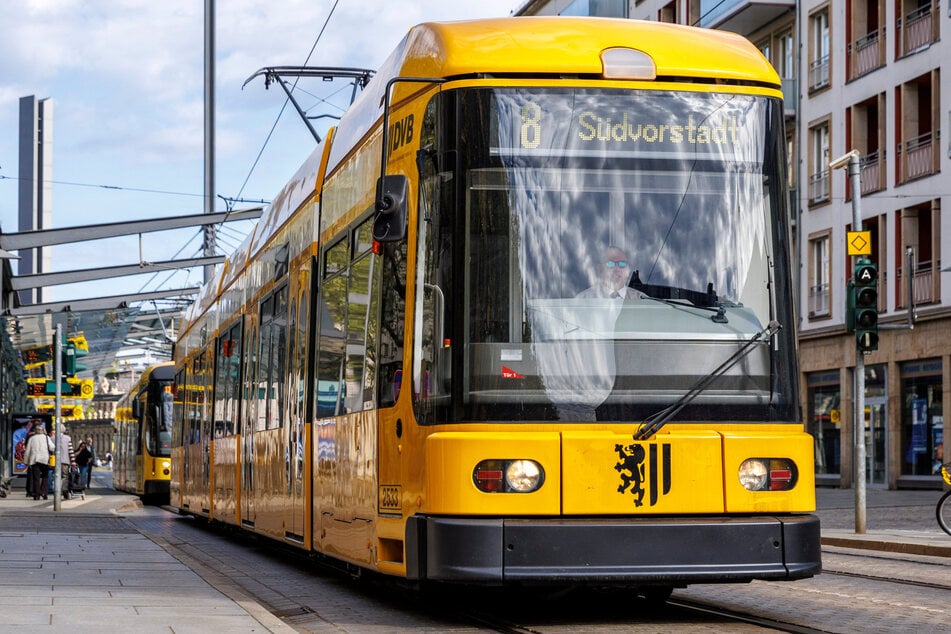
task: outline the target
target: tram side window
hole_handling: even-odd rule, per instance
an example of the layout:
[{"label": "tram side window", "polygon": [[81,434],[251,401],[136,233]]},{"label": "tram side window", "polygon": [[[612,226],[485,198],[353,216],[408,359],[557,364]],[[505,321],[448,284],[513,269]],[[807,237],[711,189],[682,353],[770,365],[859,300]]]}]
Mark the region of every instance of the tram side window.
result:
[{"label": "tram side window", "polygon": [[271,429],[283,426],[283,416],[286,408],[287,314],[288,288],[286,284],[262,303],[261,308],[259,350],[259,361],[257,372],[258,407],[257,411],[258,421],[256,429]]},{"label": "tram side window", "polygon": [[201,373],[198,375],[201,393],[199,424],[199,441],[206,442],[211,437],[213,411],[212,394],[214,385],[213,381],[214,351],[211,345],[207,345],[201,354]]},{"label": "tram side window", "polygon": [[201,369],[202,365],[202,358],[200,355],[193,360],[192,371],[189,376],[189,382],[186,388],[186,435],[185,444],[197,444],[200,440],[201,418],[201,412],[203,393],[200,383],[202,375]]},{"label": "tram side window", "polygon": [[379,357],[378,403],[382,407],[391,406],[395,404],[402,387],[406,276],[406,241],[385,243],[379,267],[381,276],[379,285],[380,307],[380,326],[376,333],[378,338],[375,347],[378,351]]},{"label": "tram side window", "polygon": [[318,301],[318,320],[319,336],[317,362],[316,412],[317,418],[361,411],[374,405],[376,387],[376,334],[379,330],[378,289],[382,278],[379,258],[372,253],[371,218],[352,231],[348,240],[344,239],[331,246],[324,255],[321,290]]},{"label": "tram side window", "polygon": [[375,356],[371,333],[377,329],[376,305],[374,289],[378,284],[379,275],[376,259],[370,251],[371,243],[371,226],[368,220],[354,232],[354,261],[350,264],[349,275],[347,329],[347,354],[345,411],[350,412],[362,411],[367,405],[372,406],[375,374]]},{"label": "tram side window", "polygon": [[252,320],[249,324],[247,334],[244,342],[245,350],[242,356],[244,362],[241,400],[244,404],[243,423],[244,427],[241,431],[246,437],[250,437],[252,432],[256,431],[257,411],[258,406],[256,380],[255,381],[257,362],[257,349],[255,343],[257,339],[258,325]]},{"label": "tram side window", "polygon": [[225,332],[218,342],[218,355],[216,369],[215,394],[215,433],[216,437],[236,434],[238,422],[238,408],[240,400],[240,361],[242,330],[240,322]]},{"label": "tram side window", "polygon": [[255,431],[260,431],[270,427],[268,417],[270,412],[269,401],[273,394],[273,388],[269,383],[271,355],[270,356],[271,323],[273,316],[273,298],[269,297],[262,303],[260,308],[258,350],[258,363],[254,383],[256,387],[256,398],[257,402],[256,413]]},{"label": "tram side window", "polygon": [[337,415],[341,410],[341,399],[345,391],[344,370],[346,324],[347,320],[347,284],[346,271],[349,260],[348,241],[344,239],[328,249],[324,257],[318,309],[319,347],[316,372],[317,377],[315,401],[318,418]]},{"label": "tram side window", "polygon": [[285,283],[282,289],[277,290],[274,297],[274,316],[271,326],[271,374],[269,383],[273,386],[274,394],[269,402],[270,407],[276,408],[269,417],[269,424],[273,427],[284,427],[287,408],[287,335],[288,313],[288,287]]}]

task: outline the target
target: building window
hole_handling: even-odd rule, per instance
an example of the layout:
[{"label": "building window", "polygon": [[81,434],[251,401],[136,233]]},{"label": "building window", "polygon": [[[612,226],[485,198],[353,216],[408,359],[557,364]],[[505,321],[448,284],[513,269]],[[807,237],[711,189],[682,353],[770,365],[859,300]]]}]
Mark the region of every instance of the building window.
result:
[{"label": "building window", "polygon": [[558,14],[565,16],[587,16],[627,18],[627,2],[624,0],[575,0]]},{"label": "building window", "polygon": [[829,186],[830,182],[828,165],[830,152],[829,120],[826,120],[810,128],[809,133],[809,145],[810,149],[809,164],[810,175],[809,182],[809,195],[808,199],[810,204],[828,202],[830,197]]},{"label": "building window", "polygon": [[829,11],[827,5],[811,15],[809,21],[809,90],[813,91],[828,87],[830,83],[830,34]]},{"label": "building window", "polygon": [[901,427],[902,475],[937,475],[944,459],[943,450],[942,366],[941,358],[905,363],[901,365],[902,415]]},{"label": "building window", "polygon": [[815,440],[815,468],[817,474],[839,474],[841,467],[841,422],[839,373],[835,371],[827,371],[807,375],[807,382],[809,429]]},{"label": "building window", "polygon": [[675,0],[663,6],[658,12],[658,21],[666,23],[677,23],[679,11],[678,2]]},{"label": "building window", "polygon": [[811,237],[809,241],[809,309],[808,313],[810,318],[823,317],[829,317],[831,301],[830,294],[830,282],[831,278],[830,263],[830,255],[831,233],[828,231],[820,235]]},{"label": "building window", "polygon": [[792,30],[783,32],[777,36],[777,52],[776,69],[781,79],[785,111],[789,113],[795,114],[795,109],[798,103],[798,85],[795,67],[796,59],[796,48]]}]

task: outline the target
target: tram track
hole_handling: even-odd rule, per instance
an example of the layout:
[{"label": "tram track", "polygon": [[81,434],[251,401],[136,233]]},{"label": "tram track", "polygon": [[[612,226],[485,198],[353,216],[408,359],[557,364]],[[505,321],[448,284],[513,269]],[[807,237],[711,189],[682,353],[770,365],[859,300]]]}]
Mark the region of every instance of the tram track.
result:
[{"label": "tram track", "polygon": [[667,601],[668,606],[674,607],[694,613],[722,618],[737,622],[744,623],[774,630],[799,634],[828,634],[830,630],[812,628],[765,617],[761,617],[718,607],[706,603],[677,598],[673,598]]},{"label": "tram track", "polygon": [[[607,623],[586,623],[592,631],[656,631],[660,628],[672,628],[697,623],[702,627],[726,628],[731,624],[744,624],[770,630],[800,634],[829,634],[830,630],[813,628],[771,618],[727,609],[708,603],[675,598],[659,606],[651,606],[646,613],[631,613],[630,618],[621,622],[609,617]],[[563,631],[566,627],[572,631],[580,624],[574,620],[578,616],[567,613],[553,621],[522,623],[521,619],[492,614],[481,611],[463,610],[456,614],[461,620],[492,631],[507,634],[542,634],[553,631]]]},{"label": "tram track", "polygon": [[[942,590],[951,590],[951,579],[947,573],[948,565],[944,560],[933,560],[925,556],[905,555],[901,556],[882,553],[874,554],[868,551],[854,552],[843,550],[824,551],[824,562],[822,574],[903,585],[914,587]],[[883,573],[874,574],[866,571],[849,569],[849,561],[857,566],[862,565],[870,560],[875,561],[884,567],[893,564],[902,564],[920,569],[919,578],[899,577]],[[949,578],[949,582],[933,581],[927,577],[940,575]]]}]

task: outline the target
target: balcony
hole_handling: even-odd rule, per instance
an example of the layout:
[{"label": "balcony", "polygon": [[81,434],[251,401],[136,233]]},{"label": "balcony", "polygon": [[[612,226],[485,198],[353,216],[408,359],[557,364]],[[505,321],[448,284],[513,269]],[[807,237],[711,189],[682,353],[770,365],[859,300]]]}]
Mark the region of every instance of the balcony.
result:
[{"label": "balcony", "polygon": [[938,131],[924,133],[897,146],[898,156],[898,163],[900,171],[900,182],[907,182],[936,172],[934,148],[938,146],[939,138]]},{"label": "balcony", "polygon": [[861,157],[860,162],[860,177],[861,191],[862,195],[884,190],[884,174],[883,163],[879,157],[879,151],[877,150]]},{"label": "balcony", "polygon": [[872,71],[884,65],[884,29],[866,34],[857,40],[849,46],[849,60],[850,64],[849,75],[850,80],[855,79]]},{"label": "balcony", "polygon": [[[912,283],[913,303],[917,306],[934,303],[939,301],[935,283],[935,268],[932,262],[920,262],[914,273]],[[907,302],[905,293],[901,293],[897,303],[897,308],[907,308],[906,304]],[[901,289],[904,272],[904,266],[898,269],[898,278],[899,286]]]},{"label": "balcony", "polygon": [[930,4],[918,8],[905,16],[904,20],[899,20],[897,26],[898,35],[901,46],[900,56],[905,56],[926,48],[938,39],[938,26],[939,22],[936,7]]},{"label": "balcony", "polygon": [[731,31],[744,35],[748,35],[755,30],[788,12],[796,8],[796,0],[722,0],[718,2],[714,0],[701,0],[700,5],[701,18],[699,26],[707,28]]}]

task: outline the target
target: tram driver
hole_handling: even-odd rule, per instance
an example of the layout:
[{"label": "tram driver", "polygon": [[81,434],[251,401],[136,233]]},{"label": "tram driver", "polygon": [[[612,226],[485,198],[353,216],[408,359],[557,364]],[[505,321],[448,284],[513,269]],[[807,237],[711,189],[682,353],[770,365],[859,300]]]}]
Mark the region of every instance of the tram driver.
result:
[{"label": "tram driver", "polygon": [[624,250],[616,246],[609,246],[604,252],[603,256],[597,264],[596,281],[593,285],[577,294],[576,298],[631,299],[647,298],[647,295],[629,286],[632,274],[631,263]]}]

